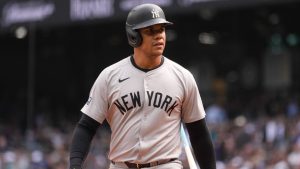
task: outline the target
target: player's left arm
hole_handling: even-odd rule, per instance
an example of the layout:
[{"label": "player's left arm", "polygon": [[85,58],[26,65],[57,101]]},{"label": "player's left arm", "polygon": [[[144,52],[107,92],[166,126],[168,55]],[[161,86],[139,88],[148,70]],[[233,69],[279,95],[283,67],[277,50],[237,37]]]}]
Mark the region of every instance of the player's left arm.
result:
[{"label": "player's left arm", "polygon": [[194,122],[189,123],[185,123],[189,134],[190,140],[191,143],[194,151],[195,157],[198,162],[201,169],[216,169],[216,163],[215,152],[211,136],[206,124],[205,118],[202,119]]}]

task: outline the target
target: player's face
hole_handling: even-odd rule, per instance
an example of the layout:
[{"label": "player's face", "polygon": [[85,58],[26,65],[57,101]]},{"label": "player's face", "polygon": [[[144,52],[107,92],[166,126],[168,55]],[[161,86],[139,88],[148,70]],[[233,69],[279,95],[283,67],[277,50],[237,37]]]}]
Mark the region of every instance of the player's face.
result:
[{"label": "player's face", "polygon": [[143,28],[140,31],[143,41],[140,47],[143,52],[147,55],[154,56],[161,56],[164,50],[165,46],[166,39],[165,30],[165,26],[162,24],[158,24],[149,27]]}]

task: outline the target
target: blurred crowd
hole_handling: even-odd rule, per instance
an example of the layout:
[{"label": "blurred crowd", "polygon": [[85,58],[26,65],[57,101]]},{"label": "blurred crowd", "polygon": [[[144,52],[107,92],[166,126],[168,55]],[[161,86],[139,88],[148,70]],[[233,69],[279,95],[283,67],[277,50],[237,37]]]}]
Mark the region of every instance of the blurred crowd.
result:
[{"label": "blurred crowd", "polygon": [[[244,104],[241,104],[240,112],[234,118],[229,118],[228,105],[222,101],[219,101],[211,105],[206,108],[207,117],[206,118],[212,133],[218,163],[217,164],[217,169],[300,169],[300,117],[299,100],[296,93],[291,94],[276,95],[265,94],[259,95],[253,98]],[[240,102],[234,102],[238,104]]]},{"label": "blurred crowd", "polygon": [[[211,133],[215,147],[218,169],[300,169],[300,119],[299,100],[296,96],[282,99],[265,99],[254,97],[256,105],[248,102],[248,106],[241,106],[240,112],[233,116],[230,115],[230,104],[225,102],[216,102],[206,106],[207,120]],[[68,151],[75,123],[65,120],[60,122],[61,125],[51,125],[39,118],[36,128],[24,130],[12,124],[4,123],[0,123],[0,169],[64,169],[68,168]],[[86,160],[85,169],[107,169],[109,162],[107,158],[107,154],[109,147],[110,131],[106,125],[103,127],[99,128],[90,148],[90,152]],[[189,169],[187,160],[184,151],[180,157],[182,161],[185,169]]]},{"label": "blurred crowd", "polygon": [[249,121],[243,116],[236,117],[236,119],[222,123],[210,125],[212,131],[218,163],[218,169],[300,169],[300,119],[298,116],[293,118],[287,118],[284,116],[277,116],[272,118],[268,117],[262,117],[256,120]]}]

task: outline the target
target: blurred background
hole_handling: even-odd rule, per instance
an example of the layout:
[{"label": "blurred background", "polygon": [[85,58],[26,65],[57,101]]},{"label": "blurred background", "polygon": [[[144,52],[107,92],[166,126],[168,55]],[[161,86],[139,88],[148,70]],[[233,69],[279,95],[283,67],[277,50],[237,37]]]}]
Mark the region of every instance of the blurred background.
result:
[{"label": "blurred background", "polygon": [[[91,0],[0,0],[0,132],[0,169],[68,169],[68,151],[73,129],[80,116],[80,110],[87,100],[90,89],[101,70],[107,66],[133,53],[132,48],[128,45],[124,28],[128,10],[139,4],[149,2],[158,4],[164,9],[167,19],[175,23],[167,29],[167,45],[164,55],[182,65],[191,71],[196,79],[207,115],[207,122],[212,134],[217,156],[218,169],[300,169],[300,116],[299,103],[300,81],[300,1],[291,0]],[[95,137],[85,164],[86,169],[106,169],[108,164],[107,153],[109,146],[109,128],[105,123]],[[185,168],[189,169],[184,152],[181,157]]]}]

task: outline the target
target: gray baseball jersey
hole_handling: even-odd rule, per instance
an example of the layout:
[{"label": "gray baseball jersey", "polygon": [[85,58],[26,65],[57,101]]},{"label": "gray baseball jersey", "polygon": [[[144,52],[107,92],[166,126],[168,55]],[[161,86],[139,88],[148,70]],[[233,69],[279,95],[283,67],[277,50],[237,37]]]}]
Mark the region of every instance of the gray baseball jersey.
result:
[{"label": "gray baseball jersey", "polygon": [[118,162],[128,161],[136,163],[147,163],[164,159],[178,158],[181,152],[180,125],[182,121],[187,123],[199,120],[205,117],[205,113],[202,102],[194,77],[189,71],[178,64],[165,57],[162,65],[155,69],[145,72],[137,68],[132,62],[131,57],[128,57],[104,69],[97,78],[90,92],[89,98],[87,102],[81,110],[82,112],[101,123],[106,119],[110,126],[112,132],[110,146],[109,159]]}]

